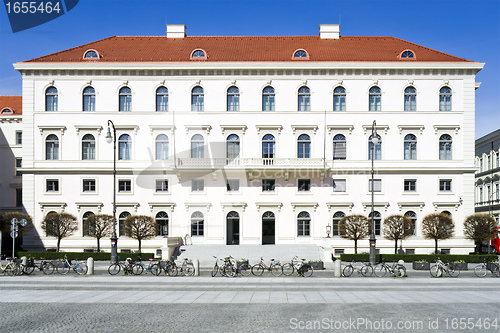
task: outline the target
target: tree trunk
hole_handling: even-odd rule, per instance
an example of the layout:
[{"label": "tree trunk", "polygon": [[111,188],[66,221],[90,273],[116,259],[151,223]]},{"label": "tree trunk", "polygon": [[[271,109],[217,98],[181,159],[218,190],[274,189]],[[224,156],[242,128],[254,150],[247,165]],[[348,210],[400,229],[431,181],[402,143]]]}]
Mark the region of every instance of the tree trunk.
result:
[{"label": "tree trunk", "polygon": [[60,246],[61,238],[58,238],[57,245],[57,251],[55,252],[59,252]]},{"label": "tree trunk", "polygon": [[355,246],[355,254],[357,254],[357,239],[354,240]]},{"label": "tree trunk", "polygon": [[100,252],[100,238],[96,238],[97,242],[97,252]]},{"label": "tree trunk", "polygon": [[138,250],[140,254],[141,252],[141,239],[138,239],[139,245]]},{"label": "tree trunk", "polygon": [[438,239],[435,239],[435,254],[438,254]]},{"label": "tree trunk", "polygon": [[396,238],[395,243],[395,249],[394,247],[395,251],[394,254],[397,254],[397,244],[398,240]]}]

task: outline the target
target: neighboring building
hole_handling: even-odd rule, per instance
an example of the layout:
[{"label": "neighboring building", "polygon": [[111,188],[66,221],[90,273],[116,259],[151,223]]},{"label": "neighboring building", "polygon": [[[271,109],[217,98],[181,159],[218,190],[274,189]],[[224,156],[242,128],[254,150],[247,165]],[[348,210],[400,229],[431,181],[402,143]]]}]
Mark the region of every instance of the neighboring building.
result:
[{"label": "neighboring building", "polygon": [[[433,250],[433,241],[422,239],[421,219],[430,212],[448,212],[456,222],[455,238],[438,244],[454,253],[469,253],[474,243],[463,238],[462,220],[474,211],[474,160],[475,76],[484,64],[452,56],[393,37],[339,37],[339,25],[320,25],[320,36],[226,37],[186,37],[184,25],[168,25],[166,37],[112,37],[14,65],[23,76],[24,144],[23,175],[24,205],[35,221],[36,231],[24,241],[28,248],[55,248],[56,239],[44,235],[39,222],[51,211],[65,211],[76,215],[81,223],[91,213],[112,213],[113,187],[113,145],[105,142],[108,120],[116,125],[118,146],[117,177],[117,218],[121,227],[124,218],[132,213],[155,216],[159,224],[158,238],[143,242],[143,249],[152,252],[166,244],[166,236],[188,237],[195,244],[316,244],[342,252],[352,252],[354,242],[338,238],[336,226],[342,216],[354,213],[370,215],[370,163],[369,143],[374,119],[381,142],[375,146],[375,212],[378,249],[391,253],[395,245],[381,236],[381,221],[390,214],[406,214],[416,221],[416,235],[402,243],[408,252],[427,253]],[[81,227],[76,234],[60,243],[64,251],[95,248],[95,239],[84,235]],[[137,241],[120,236],[119,249],[136,249]],[[326,238],[326,228],[333,225],[333,238]],[[367,240],[359,243],[360,251],[368,251]],[[109,249],[109,242],[103,241],[103,247]]]},{"label": "neighboring building", "polygon": [[475,141],[476,167],[477,165],[475,195],[475,213],[481,213],[490,214],[494,216],[500,227],[500,129],[499,129],[480,138]]}]

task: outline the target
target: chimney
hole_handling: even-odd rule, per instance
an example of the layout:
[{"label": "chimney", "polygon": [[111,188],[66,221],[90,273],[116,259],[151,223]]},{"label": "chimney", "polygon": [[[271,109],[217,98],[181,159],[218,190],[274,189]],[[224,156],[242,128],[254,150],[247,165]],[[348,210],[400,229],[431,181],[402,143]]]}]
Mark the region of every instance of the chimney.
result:
[{"label": "chimney", "polygon": [[320,38],[323,39],[339,39],[340,31],[340,24],[321,24],[319,25],[320,33]]},{"label": "chimney", "polygon": [[167,38],[183,38],[186,36],[185,29],[186,31],[186,26],[184,25],[178,25],[180,24],[175,25],[167,24],[166,27],[166,32]]}]

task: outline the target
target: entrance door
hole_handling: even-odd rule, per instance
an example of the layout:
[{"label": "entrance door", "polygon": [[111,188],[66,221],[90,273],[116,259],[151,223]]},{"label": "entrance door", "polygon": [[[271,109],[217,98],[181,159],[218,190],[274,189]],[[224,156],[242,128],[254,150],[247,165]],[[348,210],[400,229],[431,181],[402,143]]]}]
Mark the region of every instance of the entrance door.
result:
[{"label": "entrance door", "polygon": [[240,221],[238,212],[232,211],[227,214],[226,222],[227,228],[227,245],[238,245],[239,243],[239,223]]},{"label": "entrance door", "polygon": [[275,244],[275,217],[274,213],[270,212],[265,212],[262,217],[262,244]]}]

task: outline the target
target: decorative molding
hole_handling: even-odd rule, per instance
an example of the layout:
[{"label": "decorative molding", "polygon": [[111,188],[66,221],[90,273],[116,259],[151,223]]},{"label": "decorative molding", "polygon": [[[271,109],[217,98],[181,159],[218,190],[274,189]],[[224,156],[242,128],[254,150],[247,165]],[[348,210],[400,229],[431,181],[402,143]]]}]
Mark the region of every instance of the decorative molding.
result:
[{"label": "decorative molding", "polygon": [[220,204],[222,208],[222,212],[224,212],[226,208],[231,207],[240,207],[242,210],[242,212],[245,212],[247,206],[248,206],[246,202],[229,202],[227,203],[220,203]]},{"label": "decorative molding", "polygon": [[279,135],[280,134],[283,127],[280,125],[256,125],[257,132],[259,135],[261,131],[266,130],[277,131]]},{"label": "decorative molding", "polygon": [[46,131],[60,131],[60,134],[63,135],[67,128],[63,125],[40,125],[38,126],[40,133],[40,135],[43,135],[43,132]]},{"label": "decorative molding", "polygon": [[22,116],[15,116],[10,115],[6,116],[0,116],[0,123],[22,123]]},{"label": "decorative molding", "polygon": [[315,210],[313,211],[316,212],[318,205],[318,203],[316,202],[291,202],[291,205],[294,213],[296,210],[296,208],[305,207],[311,207]]},{"label": "decorative molding", "polygon": [[97,208],[98,214],[101,213],[101,209],[103,205],[103,203],[99,202],[77,202],[75,203],[78,211],[79,213],[81,210],[81,208],[86,207],[90,207]]},{"label": "decorative molding", "polygon": [[124,202],[122,203],[116,203],[116,206],[119,207],[133,207],[134,211],[134,213],[137,213],[138,208],[140,205],[140,204],[136,202],[132,202],[126,203],[128,202]]},{"label": "decorative molding", "polygon": [[411,208],[418,207],[421,212],[426,204],[423,202],[398,202],[399,211],[402,211],[403,208]]},{"label": "decorative molding", "polygon": [[354,205],[354,203],[352,202],[327,202],[326,204],[330,213],[332,212],[332,208],[339,208],[337,207],[343,208],[347,207],[348,209],[348,213],[350,214],[352,213],[352,209]]},{"label": "decorative molding", "polygon": [[74,126],[78,135],[81,130],[86,130],[97,131],[98,133],[98,135],[100,135],[103,128],[102,126],[92,125],[74,125]]},{"label": "decorative molding", "polygon": [[39,202],[40,209],[43,211],[46,208],[55,208],[60,209],[63,213],[66,206],[67,208],[67,203],[63,202]]},{"label": "decorative molding", "polygon": [[457,202],[433,202],[434,210],[436,211],[441,208],[454,208],[456,212],[461,204],[461,202],[459,201]]},{"label": "decorative molding", "polygon": [[420,135],[422,134],[425,127],[424,125],[398,125],[399,133],[400,134],[402,134],[402,131],[405,130],[418,130]]},{"label": "decorative molding", "polygon": [[[387,135],[387,130],[388,132],[389,126],[387,125],[376,125],[377,132],[378,131],[383,130],[385,135]],[[366,135],[368,130],[370,130],[371,132],[372,126],[373,125],[363,125],[364,134]]]},{"label": "decorative molding", "polygon": [[134,131],[134,135],[136,135],[139,128],[139,126],[137,125],[115,125],[115,129],[118,130],[132,130]]},{"label": "decorative molding", "polygon": [[[374,207],[383,207],[385,211],[386,213],[387,211],[387,210],[390,205],[388,202],[374,202]],[[368,208],[366,207],[371,208],[371,202],[363,202],[362,205],[363,205],[363,209],[365,210]]]},{"label": "decorative molding", "polygon": [[460,129],[460,125],[435,125],[433,126],[434,128],[435,134],[438,134],[438,131],[447,130],[454,130],[456,135]]},{"label": "decorative molding", "polygon": [[176,129],[175,128],[173,125],[149,125],[150,132],[152,135],[154,131],[164,130],[172,132]]},{"label": "decorative molding", "polygon": [[296,134],[296,131],[308,130],[310,131],[312,130],[315,135],[318,129],[318,126],[316,125],[291,125],[293,132],[293,134]]},{"label": "decorative molding", "polygon": [[345,131],[347,130],[349,135],[352,134],[352,131],[354,127],[353,125],[327,125],[328,134],[332,134],[333,131]]},{"label": "decorative molding", "polygon": [[211,125],[185,125],[186,133],[187,134],[189,134],[189,131],[193,131],[200,130],[205,131],[208,136],[212,128]]},{"label": "decorative molding", "polygon": [[245,125],[220,125],[221,131],[223,135],[224,135],[226,131],[241,131],[243,135],[247,129],[247,126]]},{"label": "decorative molding", "polygon": [[204,207],[207,211],[208,212],[210,211],[210,207],[213,205],[210,203],[185,203],[186,212],[188,212],[190,207]]},{"label": "decorative molding", "polygon": [[282,207],[283,207],[283,203],[279,202],[256,202],[255,204],[257,208],[257,211],[260,212],[261,207],[275,207],[279,210],[277,211],[280,212]]},{"label": "decorative molding", "polygon": [[167,208],[171,211],[169,212],[173,212],[176,205],[176,203],[170,202],[150,202],[148,203],[150,210],[152,214],[155,208]]}]

